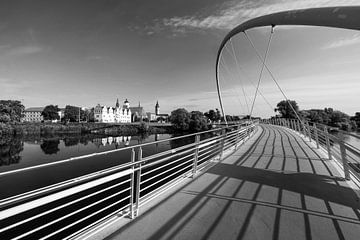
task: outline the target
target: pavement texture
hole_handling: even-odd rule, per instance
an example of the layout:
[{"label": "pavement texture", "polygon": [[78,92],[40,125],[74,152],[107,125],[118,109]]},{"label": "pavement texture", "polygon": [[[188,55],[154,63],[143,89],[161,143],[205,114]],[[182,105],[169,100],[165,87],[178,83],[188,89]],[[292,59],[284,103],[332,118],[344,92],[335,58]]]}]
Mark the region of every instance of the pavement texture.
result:
[{"label": "pavement texture", "polygon": [[326,155],[315,148],[315,146],[292,131],[281,127],[266,125],[260,125],[256,134],[233,154],[211,168],[189,183],[170,194],[136,218],[121,226],[113,233],[107,239],[238,239],[349,239],[360,240],[360,217],[359,190],[350,188],[332,160],[326,159]]}]

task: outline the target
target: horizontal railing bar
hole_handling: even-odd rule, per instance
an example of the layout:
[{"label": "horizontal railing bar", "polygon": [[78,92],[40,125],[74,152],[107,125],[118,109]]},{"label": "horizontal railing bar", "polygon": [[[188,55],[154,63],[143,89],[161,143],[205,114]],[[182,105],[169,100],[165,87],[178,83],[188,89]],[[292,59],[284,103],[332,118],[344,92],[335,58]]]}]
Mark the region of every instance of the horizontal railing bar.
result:
[{"label": "horizontal railing bar", "polygon": [[[184,163],[177,165],[177,166],[167,170],[158,175],[152,177],[141,182],[141,186],[142,185],[151,180],[162,175],[175,169],[186,164],[189,164],[187,163],[194,161],[191,159],[189,160],[184,162]],[[143,188],[142,188],[140,192],[145,190],[153,186],[154,185],[155,185],[159,182],[163,181],[163,180],[168,178],[169,176],[173,176],[171,175],[166,176],[168,177],[163,178],[160,180],[147,186]],[[177,172],[184,170],[185,169],[182,169]],[[191,165],[192,164],[188,165],[191,166]],[[176,171],[175,173],[177,173]]]},{"label": "horizontal railing bar", "polygon": [[50,202],[72,195],[76,193],[102,184],[130,174],[133,171],[130,169],[124,171],[107,176],[90,182],[67,189],[41,198],[30,201],[8,209],[6,209],[0,212],[0,221],[6,218],[20,213],[40,206]]},{"label": "horizontal railing bar", "polygon": [[143,160],[135,162],[138,164],[149,161],[156,158],[159,158],[166,155],[173,154],[185,149],[189,149],[191,147],[196,146],[196,143],[192,143],[190,144],[173,149],[167,150],[163,152],[162,152],[152,155],[143,158],[141,159]]},{"label": "horizontal railing bar", "polygon": [[154,191],[153,191],[146,194],[141,197],[140,196],[140,200],[139,207],[143,206],[143,205],[160,195],[166,191],[170,189],[174,186],[180,182],[185,181],[183,180],[187,179],[182,176],[180,176],[176,178],[171,180],[165,184],[159,187],[155,194]]},{"label": "horizontal railing bar", "polygon": [[[89,215],[84,218],[78,220],[56,231],[40,239],[46,239],[60,232],[85,220],[105,210],[106,210],[111,207],[116,205],[117,204],[122,202],[131,197],[129,196],[125,198],[124,198],[109,205]],[[127,204],[123,209],[126,207],[127,207],[131,204]],[[118,210],[121,211],[121,209]]]},{"label": "horizontal railing bar", "polygon": [[[165,180],[175,175],[184,170],[185,169],[181,169],[169,175],[156,182],[149,185],[141,189],[140,192],[142,192],[159,183],[160,182]],[[191,170],[187,171],[190,172],[191,172]],[[189,166],[191,166],[190,164]]]},{"label": "horizontal railing bar", "polygon": [[20,225],[45,215],[60,209],[71,205],[72,204],[76,203],[88,198],[96,195],[100,193],[104,192],[108,190],[124,184],[131,181],[129,180],[131,179],[126,180],[126,181],[112,185],[104,189],[94,192],[90,194],[74,200],[46,211],[39,214],[23,220],[14,224],[8,226],[4,228],[0,229],[0,233],[8,230],[9,229],[13,228]]},{"label": "horizontal railing bar", "polygon": [[216,142],[215,142],[202,148],[199,148],[199,152],[201,152],[215,147],[220,145],[222,143],[218,141]]},{"label": "horizontal railing bar", "polygon": [[[117,192],[100,200],[85,206],[70,213],[47,223],[43,225],[21,235],[16,237],[15,239],[18,239],[23,237],[28,236],[28,235],[45,228],[51,225],[69,217],[78,213],[89,208],[114,197],[124,192],[124,191],[122,192]],[[123,201],[131,196],[127,196],[127,197],[122,199],[121,201]],[[125,189],[125,191],[129,191],[130,190],[130,186],[129,188]]]},{"label": "horizontal railing bar", "polygon": [[128,163],[116,166],[106,169],[98,171],[94,173],[89,174],[75,178],[71,179],[45,187],[41,188],[21,194],[13,196],[0,200],[0,206],[2,207],[7,205],[11,202],[12,203],[15,201],[20,201],[24,199],[28,199],[42,194],[54,191],[58,191],[60,189],[72,186],[73,185],[78,184],[85,181],[89,181],[94,178],[100,177],[101,175],[105,175],[110,174],[113,172],[129,167],[131,167],[132,163]]},{"label": "horizontal railing bar", "polygon": [[[172,161],[164,165],[162,165],[157,168],[155,168],[151,170],[144,172],[143,171],[141,176],[145,176],[149,174],[162,168],[175,163],[191,156],[192,155],[194,155],[194,153],[192,153],[190,154],[185,156],[175,160],[176,161]],[[145,166],[148,167],[148,166],[149,165]]]},{"label": "horizontal railing bar", "polygon": [[[122,211],[125,209],[130,207],[130,203],[123,207],[114,211],[98,220],[90,224],[84,229],[84,228],[79,230],[64,238],[64,240],[69,239],[79,239],[74,237],[82,232],[86,231],[86,229],[89,229],[101,222]],[[119,216],[117,216],[117,219],[122,218],[128,214],[128,212],[126,214],[122,214],[119,218]],[[91,234],[90,229],[87,235],[88,237],[90,233]]]},{"label": "horizontal railing bar", "polygon": [[188,156],[194,154],[194,152],[193,154],[194,149],[190,149],[182,152],[180,152],[175,154],[167,157],[165,158],[160,159],[156,161],[148,163],[147,164],[143,166],[143,168],[147,168],[169,160],[175,157],[183,155],[190,152],[192,153],[186,156]]}]

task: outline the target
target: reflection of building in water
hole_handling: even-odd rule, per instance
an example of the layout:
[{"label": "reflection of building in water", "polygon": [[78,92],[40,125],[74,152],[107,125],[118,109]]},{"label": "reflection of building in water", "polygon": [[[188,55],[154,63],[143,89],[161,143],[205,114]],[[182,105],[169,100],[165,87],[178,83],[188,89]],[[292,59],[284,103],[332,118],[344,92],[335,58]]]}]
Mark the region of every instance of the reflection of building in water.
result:
[{"label": "reflection of building in water", "polygon": [[131,137],[132,136],[119,136],[115,137],[109,136],[110,137],[98,138],[92,140],[92,141],[97,147],[109,145],[115,144],[118,147],[122,142],[126,146],[130,145]]}]

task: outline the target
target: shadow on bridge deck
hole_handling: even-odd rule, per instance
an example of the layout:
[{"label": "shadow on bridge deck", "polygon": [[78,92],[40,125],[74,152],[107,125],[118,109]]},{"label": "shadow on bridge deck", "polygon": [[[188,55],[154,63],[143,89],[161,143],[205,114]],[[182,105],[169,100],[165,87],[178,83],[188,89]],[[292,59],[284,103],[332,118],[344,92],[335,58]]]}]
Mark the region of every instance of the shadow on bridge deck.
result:
[{"label": "shadow on bridge deck", "polygon": [[108,239],[359,239],[360,233],[360,206],[358,196],[355,190],[350,187],[337,170],[333,161],[328,159],[310,143],[291,131],[280,127],[264,125],[259,127],[257,134],[232,155],[213,167],[190,183],[160,201],[137,218],[118,228]]}]

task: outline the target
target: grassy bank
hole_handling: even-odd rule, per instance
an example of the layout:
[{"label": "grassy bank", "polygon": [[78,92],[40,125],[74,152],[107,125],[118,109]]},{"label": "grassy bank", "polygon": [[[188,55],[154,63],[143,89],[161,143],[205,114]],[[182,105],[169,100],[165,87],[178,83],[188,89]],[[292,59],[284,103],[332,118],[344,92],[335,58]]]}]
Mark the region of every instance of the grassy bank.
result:
[{"label": "grassy bank", "polygon": [[168,133],[172,132],[172,126],[150,126],[144,123],[138,124],[126,124],[114,126],[110,124],[102,123],[71,123],[67,124],[57,123],[27,123],[5,124],[0,124],[0,136],[17,136],[38,135],[43,136],[52,135],[75,134],[89,134],[87,133],[106,134],[133,135],[145,133],[151,134],[154,133]]}]

